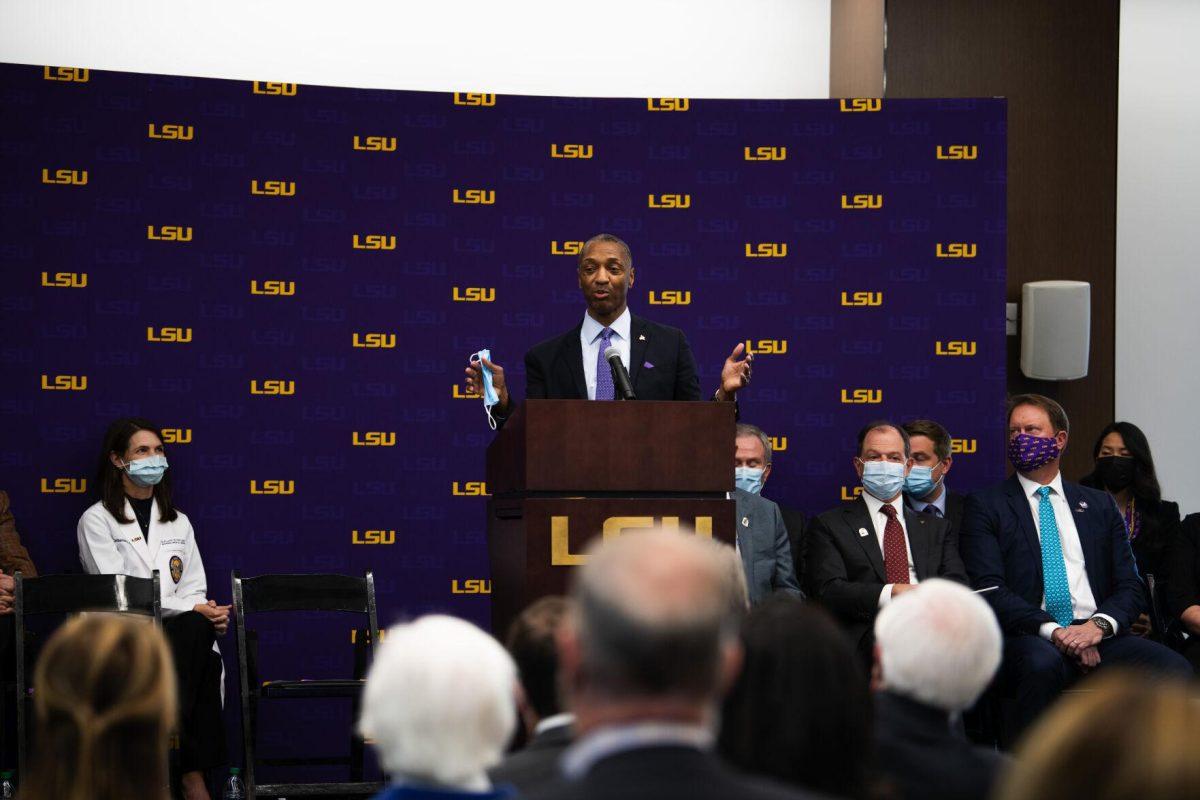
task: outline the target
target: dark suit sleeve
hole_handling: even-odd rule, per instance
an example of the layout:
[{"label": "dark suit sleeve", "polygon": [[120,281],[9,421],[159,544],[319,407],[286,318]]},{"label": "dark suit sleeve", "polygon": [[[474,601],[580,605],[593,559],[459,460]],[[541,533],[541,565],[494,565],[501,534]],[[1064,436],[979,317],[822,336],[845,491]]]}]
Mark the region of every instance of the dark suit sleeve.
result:
[{"label": "dark suit sleeve", "polygon": [[964,584],[970,583],[965,566],[959,553],[958,536],[951,522],[945,519],[946,530],[943,537],[941,561],[938,570],[938,576]]},{"label": "dark suit sleeve", "polygon": [[25,548],[22,544],[16,528],[14,516],[11,512],[7,493],[0,491],[0,568],[5,574],[12,575],[19,571],[26,577],[37,577],[37,571]]},{"label": "dark suit sleeve", "polygon": [[967,572],[974,588],[998,587],[982,596],[991,604],[1003,630],[1007,635],[1024,634],[1036,634],[1043,623],[1055,621],[1046,611],[1030,603],[1008,588],[1005,563],[999,539],[1000,527],[998,512],[979,494],[967,496],[964,506],[963,521],[958,543]]},{"label": "dark suit sleeve", "polygon": [[1166,587],[1166,601],[1169,614],[1176,619],[1190,606],[1200,604],[1200,586],[1197,582],[1197,540],[1200,536],[1200,513],[1188,516],[1173,534],[1167,545],[1167,560],[1169,572],[1169,581]]},{"label": "dark suit sleeve", "polygon": [[1125,632],[1136,618],[1146,610],[1143,585],[1138,573],[1124,524],[1115,503],[1100,504],[1103,528],[1098,534],[1108,538],[1112,562],[1112,593],[1098,606],[1097,613],[1105,614],[1117,621],[1121,632]]},{"label": "dark suit sleeve", "polygon": [[673,400],[695,401],[701,399],[698,374],[695,360],[685,336],[679,332],[679,338],[676,362],[676,370]]},{"label": "dark suit sleeve", "polygon": [[526,399],[546,399],[547,395],[545,374],[542,363],[535,351],[531,350],[525,354],[526,380]]},{"label": "dark suit sleeve", "polygon": [[776,591],[783,591],[803,597],[794,568],[788,533],[778,506],[773,507],[773,519],[775,566],[772,581],[772,588]]},{"label": "dark suit sleeve", "polygon": [[805,537],[807,546],[806,558],[807,582],[810,592],[823,604],[845,621],[869,622],[874,619],[879,607],[879,598],[885,584],[878,582],[853,582],[849,580],[844,560],[834,541],[833,534],[819,516],[811,522]]}]

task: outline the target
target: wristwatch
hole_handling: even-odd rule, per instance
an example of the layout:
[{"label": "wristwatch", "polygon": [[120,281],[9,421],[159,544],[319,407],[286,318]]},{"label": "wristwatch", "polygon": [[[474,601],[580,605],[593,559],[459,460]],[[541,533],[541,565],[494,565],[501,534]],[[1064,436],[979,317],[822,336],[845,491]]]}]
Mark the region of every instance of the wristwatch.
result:
[{"label": "wristwatch", "polygon": [[1106,639],[1114,635],[1114,631],[1110,622],[1105,618],[1097,616],[1094,616],[1089,620],[1100,629],[1102,633],[1102,638]]}]

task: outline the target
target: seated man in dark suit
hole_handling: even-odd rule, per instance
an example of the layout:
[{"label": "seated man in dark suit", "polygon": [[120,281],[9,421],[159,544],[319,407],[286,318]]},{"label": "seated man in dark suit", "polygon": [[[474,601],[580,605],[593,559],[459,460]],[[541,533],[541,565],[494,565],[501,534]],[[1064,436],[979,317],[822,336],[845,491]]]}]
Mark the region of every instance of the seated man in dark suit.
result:
[{"label": "seated man in dark suit", "polygon": [[907,504],[915,511],[934,515],[950,520],[952,532],[956,536],[961,524],[964,496],[948,489],[945,484],[945,478],[952,467],[951,436],[943,426],[933,420],[917,419],[906,423],[902,426],[909,435],[914,465],[905,481],[905,496]]},{"label": "seated man in dark suit", "polygon": [[[530,399],[577,399],[610,400],[618,397],[604,353],[610,346],[617,348],[637,398],[643,400],[701,400],[696,364],[683,332],[630,314],[627,303],[627,291],[633,286],[635,276],[629,246],[611,234],[599,234],[585,243],[578,257],[577,278],[588,308],[581,323],[565,333],[535,345],[526,353],[526,396]],[[738,390],[750,382],[752,354],[744,354],[744,344],[739,343],[725,362],[719,387],[711,399],[733,401]],[[499,424],[511,414],[513,400],[509,395],[503,368],[487,359],[482,365],[492,371],[493,385],[499,401],[491,412]],[[466,389],[471,394],[481,393],[481,364],[473,361],[466,369]]]},{"label": "seated man in dark suit", "polygon": [[1008,408],[1009,458],[1017,473],[1001,483],[968,496],[959,540],[967,569],[976,588],[995,588],[984,595],[993,607],[1006,638],[1001,676],[1005,687],[1016,699],[1011,730],[1002,731],[1006,739],[1014,738],[1082,674],[1109,663],[1141,667],[1160,672],[1190,674],[1186,660],[1164,646],[1127,633],[1143,609],[1144,596],[1123,522],[1114,502],[1104,492],[1064,481],[1060,472],[1061,455],[1068,442],[1068,416],[1057,402],[1041,395],[1025,394],[1011,397]]},{"label": "seated man in dark suit", "polygon": [[1001,661],[1002,633],[988,604],[963,585],[933,578],[888,605],[879,614],[874,627],[876,646],[875,695],[876,759],[882,779],[900,800],[985,800],[1006,760],[993,749],[973,746],[952,728],[952,716],[972,706],[990,683]]},{"label": "seated man in dark suit", "polygon": [[852,462],[864,488],[861,497],[812,519],[806,537],[806,586],[811,596],[831,610],[847,630],[864,660],[870,662],[872,651],[872,628],[877,612],[897,596],[930,577],[944,577],[966,583],[966,575],[947,521],[904,508],[902,496],[904,481],[912,462],[908,433],[891,422],[881,420],[870,423],[858,432],[858,451]]},{"label": "seated man in dark suit", "polygon": [[[772,471],[773,450],[770,438],[757,426],[740,422],[736,427],[735,440],[735,484],[738,489],[754,495],[760,494]],[[786,531],[791,553],[793,571],[797,581],[803,573],[804,543],[803,535],[806,519],[802,512],[776,503]],[[743,515],[740,509],[736,517],[741,520]]]},{"label": "seated man in dark suit", "polygon": [[761,800],[812,797],[765,781],[742,776],[725,767],[711,752],[720,697],[735,678],[742,657],[737,632],[737,591],[723,546],[709,539],[678,532],[654,530],[629,534],[593,545],[572,589],[574,605],[559,633],[560,667],[576,722],[577,740],[561,759],[566,782],[528,795],[535,800],[601,799],[646,800]]},{"label": "seated man in dark suit", "polygon": [[558,760],[572,740],[573,715],[561,709],[558,693],[558,661],[556,647],[557,631],[567,612],[567,602],[563,597],[547,596],[536,601],[523,611],[511,625],[506,645],[517,667],[522,693],[519,707],[528,742],[524,748],[508,756],[488,774],[494,784],[513,784],[524,794],[560,779]]}]

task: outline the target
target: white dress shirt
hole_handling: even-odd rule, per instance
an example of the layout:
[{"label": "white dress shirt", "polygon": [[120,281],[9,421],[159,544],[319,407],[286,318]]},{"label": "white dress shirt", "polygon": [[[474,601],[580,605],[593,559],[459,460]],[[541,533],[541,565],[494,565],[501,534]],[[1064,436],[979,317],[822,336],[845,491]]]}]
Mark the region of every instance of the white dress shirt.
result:
[{"label": "white dress shirt", "polygon": [[[884,539],[887,516],[881,511],[885,503],[864,490],[862,496],[865,502],[874,527],[875,534],[881,554],[885,554]],[[897,519],[904,533],[905,544],[906,548],[910,583],[915,585],[919,582],[916,575],[906,523],[904,517],[903,496],[902,494],[889,503],[896,511]],[[878,604],[881,609],[891,601],[893,584],[886,584],[880,594]]]},{"label": "white dress shirt", "polygon": [[[1115,634],[1118,627],[1116,620],[1105,614],[1096,615],[1097,605],[1088,580],[1084,555],[1072,511],[1068,505],[1063,489],[1061,473],[1058,473],[1050,483],[1046,484],[1051,490],[1048,498],[1052,506],[1059,535],[1061,550],[1064,558],[1068,583],[1073,609],[1073,619],[1087,619],[1099,615],[1110,623]],[[1040,498],[1038,491],[1042,485],[1017,473],[1018,480],[1027,498],[1040,542],[1041,537],[1040,520]],[[1055,629],[1062,627],[1056,622],[1047,622],[1040,626],[1039,633],[1043,638],[1050,639]],[[1046,608],[1044,595],[1040,608]]]},{"label": "white dress shirt", "polygon": [[[602,325],[585,312],[580,336],[581,338],[583,365],[588,399],[596,400],[597,362],[601,344],[600,337],[604,329]],[[628,306],[610,326],[614,334],[609,343],[618,349],[622,361],[627,371],[630,367],[630,343],[631,315]]]}]

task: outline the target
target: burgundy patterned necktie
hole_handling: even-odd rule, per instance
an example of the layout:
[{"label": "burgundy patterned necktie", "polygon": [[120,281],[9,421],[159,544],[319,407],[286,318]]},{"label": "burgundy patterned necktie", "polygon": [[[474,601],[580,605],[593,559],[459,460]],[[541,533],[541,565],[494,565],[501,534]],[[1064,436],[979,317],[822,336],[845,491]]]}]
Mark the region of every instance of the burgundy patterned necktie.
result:
[{"label": "burgundy patterned necktie", "polygon": [[597,353],[595,400],[615,400],[615,389],[613,381],[611,367],[603,355],[610,345],[614,331],[610,328],[605,328],[598,337],[600,341]]},{"label": "burgundy patterned necktie", "polygon": [[889,584],[906,584],[910,583],[909,565],[904,531],[898,519],[896,509],[890,504],[884,504],[880,511],[887,516],[884,532],[884,555],[886,578]]}]

